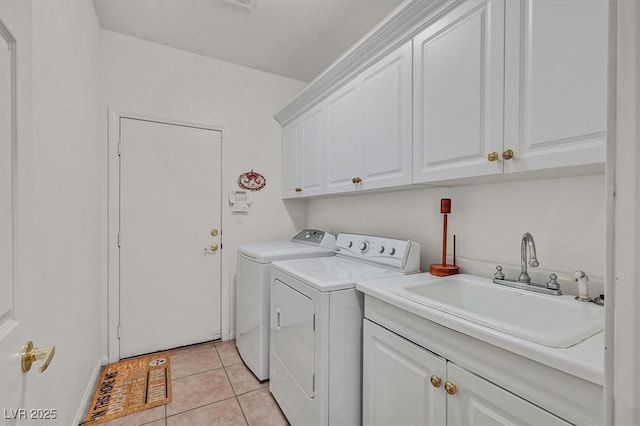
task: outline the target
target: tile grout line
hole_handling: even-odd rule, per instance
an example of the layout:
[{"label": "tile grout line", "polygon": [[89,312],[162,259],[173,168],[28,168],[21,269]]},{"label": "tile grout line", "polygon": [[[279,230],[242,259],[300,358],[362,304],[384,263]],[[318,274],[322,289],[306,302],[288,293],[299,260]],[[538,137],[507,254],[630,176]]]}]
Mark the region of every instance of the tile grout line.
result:
[{"label": "tile grout line", "polygon": [[[233,393],[232,397],[225,398],[214,402],[191,408],[190,409],[169,415],[167,413],[167,404],[164,405],[165,409],[165,426],[167,425],[168,418],[183,414],[195,410],[229,400],[234,398],[240,407],[242,412],[242,409],[236,396],[235,390],[226,369],[216,345],[214,343],[213,347],[220,361],[221,366],[216,368],[212,368],[198,372],[186,375],[176,379],[172,379],[172,382],[185,378],[194,376],[212,371],[220,370],[221,368],[224,369],[226,376]],[[192,350],[190,347],[189,351],[194,351],[200,349],[194,347]],[[244,412],[243,415],[244,418]],[[245,420],[246,423],[246,417]]]},{"label": "tile grout line", "polygon": [[[173,414],[164,418],[167,420],[171,417],[175,417],[179,415],[182,415],[189,412],[220,403],[226,401],[233,399],[237,399],[236,395],[226,398],[213,402],[200,406],[191,408],[187,410]],[[239,406],[239,401],[238,404]],[[244,417],[244,412],[243,415]],[[153,422],[148,422],[151,423]],[[145,425],[140,425],[143,426]]]},{"label": "tile grout line", "polygon": [[[167,404],[163,404],[163,417],[157,419],[140,425],[141,426],[149,425],[160,420],[164,420],[164,425],[167,426],[169,417],[174,417],[220,403],[234,399],[240,410],[246,425],[250,425],[245,411],[238,397],[250,394],[250,393],[257,392],[265,388],[264,386],[244,392],[238,393],[235,388],[228,369],[236,366],[241,365],[251,373],[256,381],[262,386],[268,380],[262,381],[258,380],[241,358],[237,363],[226,365],[222,358],[221,354],[219,350],[219,346],[231,346],[236,350],[235,344],[231,342],[212,346],[221,363],[221,367],[210,368],[199,372],[193,373],[177,378],[172,378],[172,383],[182,379],[217,370],[223,368],[224,372],[232,391],[233,396],[199,406],[190,408],[190,409],[169,415],[168,414]],[[195,344],[193,348],[180,348],[178,351],[183,353],[198,349]],[[168,350],[169,353],[174,350]]]},{"label": "tile grout line", "polygon": [[247,417],[243,408],[237,396],[236,390],[235,389],[231,381],[231,379],[227,370],[227,368],[224,364],[224,360],[223,362],[217,347],[216,345],[216,351],[221,360],[225,373],[230,384],[235,398],[239,408],[240,408],[243,417],[246,425],[250,425],[249,424]]}]

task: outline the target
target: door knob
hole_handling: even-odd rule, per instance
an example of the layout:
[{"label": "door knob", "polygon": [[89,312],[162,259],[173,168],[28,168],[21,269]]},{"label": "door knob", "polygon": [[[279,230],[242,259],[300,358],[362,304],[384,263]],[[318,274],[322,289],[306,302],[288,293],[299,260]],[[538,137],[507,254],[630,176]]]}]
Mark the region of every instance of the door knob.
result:
[{"label": "door knob", "polygon": [[219,230],[216,228],[212,228],[210,232],[211,236],[215,237],[219,235]]},{"label": "door knob", "polygon": [[362,179],[359,177],[356,177],[352,178],[352,183],[354,184],[358,184],[362,182]]},{"label": "door knob", "polygon": [[499,154],[497,152],[493,151],[488,154],[488,161],[492,162],[497,160],[499,158]]},{"label": "door knob", "polygon": [[22,372],[29,372],[34,361],[44,360],[41,366],[39,368],[41,374],[47,369],[55,354],[55,346],[41,349],[34,348],[33,342],[28,340],[23,347],[21,361]]},{"label": "door knob", "polygon": [[502,157],[505,160],[509,160],[513,158],[514,156],[515,155],[513,150],[509,149],[507,149],[507,150],[503,152]]},{"label": "door knob", "polygon": [[210,250],[213,252],[217,251],[219,248],[217,244],[213,244],[210,246]]}]

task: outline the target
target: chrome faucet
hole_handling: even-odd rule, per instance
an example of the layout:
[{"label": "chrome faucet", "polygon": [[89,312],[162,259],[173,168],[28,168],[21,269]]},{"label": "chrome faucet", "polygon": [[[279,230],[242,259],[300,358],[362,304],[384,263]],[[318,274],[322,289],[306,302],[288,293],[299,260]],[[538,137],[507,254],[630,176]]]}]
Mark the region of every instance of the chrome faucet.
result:
[{"label": "chrome faucet", "polygon": [[557,279],[557,274],[550,274],[549,280],[545,285],[533,283],[527,271],[527,265],[533,267],[538,267],[539,263],[537,259],[535,243],[531,233],[525,232],[522,237],[521,244],[521,272],[517,279],[506,279],[505,275],[502,271],[502,266],[498,265],[495,272],[493,282],[498,284],[523,290],[527,290],[552,295],[561,295],[560,285]]},{"label": "chrome faucet", "polygon": [[[526,283],[530,283],[531,281],[530,277],[527,272],[527,264],[532,267],[538,267],[539,263],[536,257],[536,251],[534,239],[530,233],[526,232],[522,235],[521,246],[521,272],[518,278],[518,282]],[[528,263],[527,260],[527,246],[529,249],[529,258]]]}]

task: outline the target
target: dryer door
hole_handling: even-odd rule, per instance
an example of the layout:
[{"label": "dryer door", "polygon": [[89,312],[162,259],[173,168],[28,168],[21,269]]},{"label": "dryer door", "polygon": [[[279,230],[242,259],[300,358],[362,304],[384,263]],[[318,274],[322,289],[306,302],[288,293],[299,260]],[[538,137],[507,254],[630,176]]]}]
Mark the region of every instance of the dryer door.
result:
[{"label": "dryer door", "polygon": [[306,296],[290,287],[277,278],[273,283],[272,300],[272,311],[275,315],[272,333],[272,345],[273,355],[277,357],[283,366],[310,398],[314,398],[315,350],[315,336],[314,323],[315,309],[313,301]]}]

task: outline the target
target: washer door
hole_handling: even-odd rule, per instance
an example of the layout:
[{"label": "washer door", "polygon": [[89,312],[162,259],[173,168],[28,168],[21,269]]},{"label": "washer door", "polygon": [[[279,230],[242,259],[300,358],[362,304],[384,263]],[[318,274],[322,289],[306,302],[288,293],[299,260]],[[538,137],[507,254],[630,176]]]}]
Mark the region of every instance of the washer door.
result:
[{"label": "washer door", "polygon": [[279,359],[283,366],[310,398],[314,398],[315,350],[315,332],[314,328],[315,306],[310,298],[290,287],[280,280],[276,279],[273,284],[272,301],[272,310],[275,314],[272,336],[272,345],[273,354]]}]

